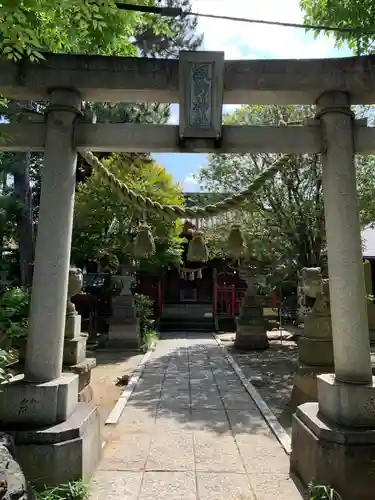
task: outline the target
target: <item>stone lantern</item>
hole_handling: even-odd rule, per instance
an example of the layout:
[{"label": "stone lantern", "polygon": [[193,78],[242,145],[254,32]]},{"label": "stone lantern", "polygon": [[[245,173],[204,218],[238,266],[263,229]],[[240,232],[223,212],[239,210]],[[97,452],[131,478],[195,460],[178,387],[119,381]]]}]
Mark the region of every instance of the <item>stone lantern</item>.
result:
[{"label": "stone lantern", "polygon": [[127,349],[139,349],[141,341],[139,321],[136,316],[135,301],[130,287],[133,279],[133,266],[130,264],[121,267],[121,274],[112,277],[114,283],[118,284],[120,289],[120,294],[112,297],[111,308],[112,306],[112,314],[108,321],[110,325],[106,347],[117,347]]},{"label": "stone lantern", "polygon": [[240,266],[239,275],[247,284],[247,290],[241,304],[240,315],[237,319],[235,346],[240,349],[264,349],[269,347],[266,326],[263,314],[263,305],[261,300],[256,291],[257,277],[259,273],[256,265],[244,263]]}]

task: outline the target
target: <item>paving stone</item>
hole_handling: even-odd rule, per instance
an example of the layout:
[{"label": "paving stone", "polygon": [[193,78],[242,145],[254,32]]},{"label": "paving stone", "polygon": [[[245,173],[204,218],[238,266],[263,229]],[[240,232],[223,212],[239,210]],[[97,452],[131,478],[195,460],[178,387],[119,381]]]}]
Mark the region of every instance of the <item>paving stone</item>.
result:
[{"label": "paving stone", "polygon": [[211,336],[204,334],[189,338],[180,332],[180,338],[174,339],[172,333],[169,338],[158,343],[125,409],[114,434],[113,442],[106,447],[101,465],[94,478],[95,486],[90,500],[108,499],[137,500],[228,500],[299,500],[303,498],[289,476],[289,459],[268,426],[254,403]]},{"label": "paving stone", "polygon": [[116,427],[116,434],[119,435],[120,428],[124,436],[127,433],[149,433],[153,432],[155,424],[156,414],[156,409],[153,408],[149,410],[141,408],[132,407],[127,405],[124,410]]},{"label": "paving stone", "polygon": [[244,473],[245,471],[239,452],[233,437],[226,435],[217,435],[209,434],[208,436],[206,431],[199,431],[194,433],[194,440],[196,467],[196,471],[213,472],[231,472]]},{"label": "paving stone", "polygon": [[192,433],[180,429],[179,431],[173,430],[167,433],[157,434],[152,439],[150,450],[146,465],[146,470],[182,471],[194,471],[194,455],[193,438]]},{"label": "paving stone", "polygon": [[256,407],[251,410],[227,410],[228,418],[234,435],[241,434],[245,434],[245,435],[261,433],[271,438],[276,439],[262,416]]},{"label": "paving stone", "polygon": [[[247,476],[243,474],[224,473],[220,474],[197,472],[197,478],[199,500],[256,500],[249,483]],[[281,496],[275,496],[273,500],[277,498],[281,500]],[[288,500],[286,496],[284,500]]]},{"label": "paving stone", "polygon": [[205,431],[208,433],[218,434],[221,435],[226,433],[231,435],[230,427],[227,416],[225,411],[221,410],[206,410],[196,409],[192,408],[192,420],[190,428],[196,431]]},{"label": "paving stone", "polygon": [[268,475],[287,474],[289,471],[289,458],[280,445],[273,436],[261,432],[257,434],[241,435],[236,435],[235,439],[246,469],[248,473],[255,473]]},{"label": "paving stone", "polygon": [[106,471],[102,470],[98,470],[93,477],[92,485],[90,493],[90,500],[137,500],[140,491],[143,474],[143,472]]},{"label": "paving stone", "polygon": [[139,500],[196,500],[196,487],[195,474],[192,472],[145,472],[141,489]]},{"label": "paving stone", "polygon": [[191,422],[191,413],[189,408],[166,408],[160,407],[157,412],[155,424],[155,433],[161,433],[166,434],[175,431],[185,430],[189,431]]},{"label": "paving stone", "polygon": [[249,474],[249,480],[257,500],[273,500],[277,499],[298,500],[302,500],[303,498],[295,483],[288,473],[283,474],[271,473],[271,475],[267,474],[260,474],[255,468],[253,473]]},{"label": "paving stone", "polygon": [[246,391],[235,391],[225,394],[221,397],[223,402],[223,404],[226,410],[247,410],[256,409],[256,405],[250,396]]},{"label": "paving stone", "polygon": [[104,456],[99,468],[102,470],[106,470],[139,471],[144,470],[151,443],[151,434],[133,434],[125,434],[122,438],[111,443],[104,451]]}]

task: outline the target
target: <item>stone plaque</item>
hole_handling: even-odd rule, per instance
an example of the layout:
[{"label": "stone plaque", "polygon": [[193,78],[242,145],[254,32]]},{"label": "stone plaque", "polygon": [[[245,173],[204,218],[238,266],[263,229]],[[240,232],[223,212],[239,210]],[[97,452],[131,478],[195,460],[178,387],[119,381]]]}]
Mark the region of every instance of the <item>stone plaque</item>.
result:
[{"label": "stone plaque", "polygon": [[221,138],[222,132],[222,119],[224,63],[224,52],[204,52],[180,51],[179,68],[179,97],[180,113],[179,134],[181,138],[206,138],[217,139]]}]

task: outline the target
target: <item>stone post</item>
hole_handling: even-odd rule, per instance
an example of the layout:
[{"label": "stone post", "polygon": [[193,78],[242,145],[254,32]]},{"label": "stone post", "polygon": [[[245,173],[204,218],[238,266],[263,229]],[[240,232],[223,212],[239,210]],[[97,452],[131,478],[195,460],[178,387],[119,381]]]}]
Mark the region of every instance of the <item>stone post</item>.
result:
[{"label": "stone post", "polygon": [[135,301],[130,286],[133,279],[132,273],[130,268],[124,268],[121,275],[113,276],[114,280],[120,284],[121,290],[119,295],[112,297],[112,315],[108,321],[110,325],[106,347],[111,347],[127,349],[139,349],[141,344],[139,320],[136,318]]},{"label": "stone post", "polygon": [[353,128],[353,117],[350,110],[348,96],[344,93],[325,93],[318,102],[323,134],[326,144],[326,153],[322,155],[323,167],[323,185],[328,256],[328,268],[330,281],[332,324],[332,330],[334,346],[335,377],[342,382],[364,384],[371,383],[372,375],[365,294],[365,287],[357,195],[354,163]]},{"label": "stone post", "polygon": [[62,373],[63,352],[74,201],[77,153],[74,147],[74,126],[76,118],[80,113],[81,100],[78,93],[70,90],[52,90],[46,117],[45,159],[43,169],[39,220],[36,246],[26,359],[25,374],[16,376],[8,383],[3,385],[0,401],[0,419],[3,431],[9,432],[14,438],[21,466],[29,480],[38,486],[62,484],[78,478],[88,479],[95,469],[101,455],[100,420],[97,409],[85,403],[78,403],[78,375],[71,373]]},{"label": "stone post", "polygon": [[76,92],[57,90],[51,93],[51,103],[48,111],[44,161],[45,165],[42,174],[42,185],[40,203],[40,213],[37,236],[35,258],[25,373],[25,380],[36,382],[46,382],[60,377],[62,372],[62,364],[67,293],[75,192],[75,182],[77,154],[73,144],[73,128],[77,115],[80,111],[80,97]]},{"label": "stone post", "polygon": [[255,286],[256,278],[254,269],[240,269],[240,275],[241,279],[245,280],[247,284],[247,289],[245,297],[243,299],[239,318],[237,320],[235,343],[235,347],[241,349],[265,349],[269,347],[266,327],[263,315],[263,308],[259,301],[259,297],[256,295]]},{"label": "stone post", "polygon": [[365,292],[365,286],[357,198],[353,143],[353,116],[350,109],[349,96],[343,92],[326,92],[318,100],[318,117],[321,123],[322,137],[323,186],[324,194],[331,308],[335,373],[317,376],[318,403],[306,403],[298,407],[293,418],[291,468],[306,484],[312,480],[317,484],[328,484],[335,488],[344,500],[359,498],[363,500],[373,500],[375,485],[374,465],[375,455],[375,388],[372,374]]}]

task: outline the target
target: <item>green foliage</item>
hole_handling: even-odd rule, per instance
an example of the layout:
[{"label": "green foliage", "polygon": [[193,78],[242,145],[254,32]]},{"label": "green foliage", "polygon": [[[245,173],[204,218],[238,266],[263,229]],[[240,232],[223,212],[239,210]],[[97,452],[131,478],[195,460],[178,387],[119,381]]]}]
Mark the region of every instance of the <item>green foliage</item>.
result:
[{"label": "green foliage", "polygon": [[154,330],[155,323],[153,317],[153,313],[154,301],[150,299],[147,295],[135,294],[135,301],[136,315],[140,322],[141,342],[142,350],[147,351],[151,346],[158,339],[158,335]]},{"label": "green foliage", "polygon": [[89,500],[89,489],[88,485],[81,481],[74,481],[69,483],[56,486],[57,487],[46,488],[40,491],[35,491],[36,500]]},{"label": "green foliage", "polygon": [[[346,28],[360,27],[366,30],[375,30],[375,3],[371,0],[361,0],[361,3],[356,0],[332,0],[328,2],[327,0],[300,0],[300,6],[305,14],[305,23],[312,24],[316,24]],[[338,32],[330,32],[326,35],[334,37],[338,48],[343,42],[347,42],[350,48],[358,55],[362,55],[374,52],[374,35],[369,35]],[[314,34],[318,36],[320,32]]]},{"label": "green foliage", "polygon": [[[11,375],[8,368],[10,363],[14,360],[13,357],[12,352],[10,352],[7,348],[7,350],[0,348],[0,384],[7,381],[11,378]],[[0,391],[1,393],[1,388]]]},{"label": "green foliage", "polygon": [[29,293],[27,289],[15,287],[16,288],[11,288],[4,292],[0,298],[0,345],[4,347],[10,347],[13,340],[15,340],[28,337],[27,336],[29,305]]},{"label": "green foliage", "polygon": [[[144,219],[144,214],[136,207],[118,198],[117,194],[113,193],[110,187],[103,182],[95,171],[92,176],[83,184],[79,186],[76,199],[75,212],[75,220],[72,245],[72,261],[77,262],[87,259],[96,260],[103,252],[109,254],[116,255],[121,263],[125,262],[133,257],[133,243],[139,223]],[[174,184],[172,176],[151,160],[146,163],[140,161],[128,163],[125,155],[113,155],[105,161],[106,166],[121,180],[134,190],[163,204],[174,204],[181,205],[183,201],[182,192],[178,185]],[[179,259],[177,248],[178,225],[174,222],[164,220],[156,214],[148,214],[146,223],[151,227],[155,237],[156,253],[145,262],[141,261],[141,268],[155,269],[174,263]],[[117,227],[109,232],[114,218],[118,221]]]},{"label": "green foliage", "polygon": [[[27,56],[32,62],[43,58],[42,51],[46,50],[57,53],[62,52],[77,52],[90,54],[117,55],[136,55],[137,50],[131,39],[135,36],[142,25],[146,26],[155,22],[154,31],[163,33],[168,32],[168,26],[164,19],[129,11],[118,10],[113,0],[100,1],[94,0],[62,0],[58,3],[45,0],[24,0],[20,1],[4,0],[0,8],[0,32],[2,39],[0,47],[2,53],[12,60],[19,60]],[[145,0],[144,4],[153,5],[152,1]]]},{"label": "green foliage", "polygon": [[[292,159],[275,177],[272,182],[268,182],[257,192],[257,196],[240,211],[227,214],[211,228],[207,229],[206,238],[211,253],[221,257],[227,253],[226,242],[231,224],[236,223],[240,224],[247,241],[249,240],[253,256],[265,265],[273,268],[273,275],[277,282],[287,279],[295,279],[298,268],[305,267],[326,266],[326,250],[322,177],[322,168],[319,155],[293,155]],[[233,193],[243,190],[256,175],[276,160],[277,154],[227,154],[219,155],[211,154],[207,166],[202,168],[199,173],[199,181],[205,190]],[[276,125],[282,120],[286,122],[312,117],[315,110],[309,106],[242,106],[232,114],[225,117],[225,123],[232,124],[263,125]],[[356,157],[356,163],[361,221],[363,225],[375,220],[375,170],[373,169],[374,157]],[[359,109],[359,115],[367,114],[368,109]]]},{"label": "green foliage", "polygon": [[309,500],[342,500],[340,495],[331,487],[322,485],[310,485],[309,488]]},{"label": "green foliage", "polygon": [[[134,56],[140,52],[146,55],[174,55],[179,48],[194,50],[202,43],[202,38],[195,35],[196,19],[192,17],[177,19],[122,10],[117,9],[115,0],[61,0],[57,3],[46,0],[4,0],[0,6],[0,53],[15,61],[27,58],[34,62],[43,60],[43,51],[70,53]],[[190,0],[166,0],[169,6],[181,6],[186,10],[191,10]],[[142,0],[143,5],[155,5],[155,0]]]},{"label": "green foliage", "polygon": [[150,330],[143,333],[142,342],[141,348],[143,352],[147,352],[150,349],[155,345],[159,338],[157,332],[153,330]]}]

